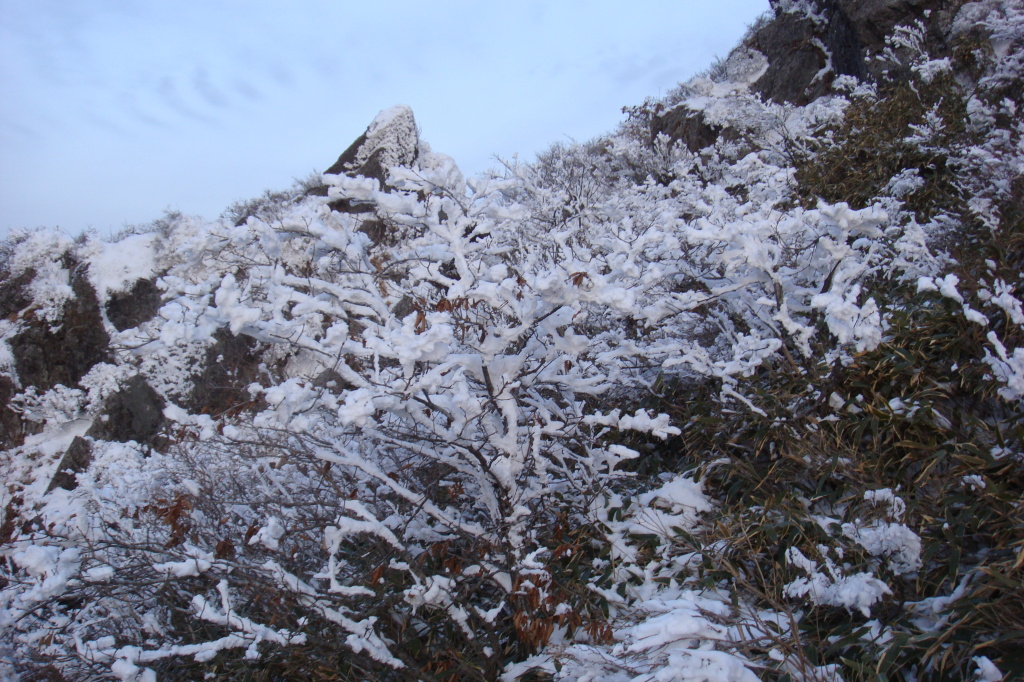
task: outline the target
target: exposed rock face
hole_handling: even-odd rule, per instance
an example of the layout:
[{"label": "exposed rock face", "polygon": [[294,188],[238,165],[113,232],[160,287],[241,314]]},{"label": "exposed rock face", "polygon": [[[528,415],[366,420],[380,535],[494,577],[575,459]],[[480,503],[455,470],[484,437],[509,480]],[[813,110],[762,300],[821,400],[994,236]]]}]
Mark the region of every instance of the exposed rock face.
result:
[{"label": "exposed rock face", "polygon": [[134,441],[144,445],[153,445],[165,420],[162,410],[165,404],[164,399],[140,376],[136,375],[125,382],[122,389],[108,396],[103,409],[84,437],[75,437],[59,463],[48,489],[62,488],[70,490],[77,486],[76,474],[86,470],[93,459],[92,439],[122,442]]},{"label": "exposed rock face", "polygon": [[125,382],[123,388],[108,397],[98,419],[87,433],[90,437],[119,442],[133,441],[147,445],[152,444],[164,422],[163,408],[166,402],[146,381],[142,376],[136,375]]},{"label": "exposed rock face", "polygon": [[26,424],[25,420],[21,419],[20,415],[9,408],[11,399],[18,393],[13,381],[7,376],[0,375],[0,448],[12,447],[21,443],[25,435]]},{"label": "exposed rock face", "polygon": [[137,326],[153,318],[159,309],[161,301],[160,291],[153,280],[145,279],[137,281],[131,289],[125,292],[118,292],[110,294],[106,307],[107,318],[118,331],[123,331]]},{"label": "exposed rock face", "polygon": [[[412,166],[419,157],[419,135],[412,110],[408,106],[400,105],[385,110],[378,114],[367,130],[348,147],[324,174],[344,175],[377,179],[382,188],[386,185],[391,168],[398,166]],[[362,231],[370,237],[374,244],[381,244],[390,236],[390,228],[387,222],[376,217],[369,206],[344,199],[338,199],[329,204],[331,209],[339,212],[353,214],[365,214]]]},{"label": "exposed rock face", "polygon": [[[837,0],[837,9],[848,17],[855,31],[858,40],[866,53],[874,54],[885,48],[885,37],[890,34],[892,27],[899,25],[911,25],[918,20],[933,29],[945,18],[939,16],[951,3],[932,0]],[[940,32],[930,31],[931,35],[938,36]],[[930,10],[929,17],[925,14]]]},{"label": "exposed rock face", "polygon": [[71,283],[74,297],[66,303],[59,326],[53,327],[44,321],[38,320],[27,325],[10,343],[17,375],[23,386],[35,386],[40,393],[61,384],[72,388],[97,363],[109,360],[109,337],[105,331],[96,294],[83,272],[71,267]]},{"label": "exposed rock face", "polygon": [[[0,448],[10,447],[21,443],[28,425],[18,414],[9,408],[10,401],[19,391],[12,377],[0,373]],[[16,317],[30,302],[25,293],[27,284],[33,279],[30,270],[17,277],[11,277],[9,272],[0,269],[0,320]]]},{"label": "exposed rock face", "polygon": [[192,412],[204,414],[219,414],[251,399],[246,387],[258,379],[261,357],[259,343],[249,336],[231,334],[227,329],[220,329],[214,335],[215,343],[208,348],[202,368],[194,380],[193,389],[186,405]]},{"label": "exposed rock face", "polygon": [[707,122],[703,113],[699,111],[694,111],[684,107],[676,107],[652,120],[651,130],[652,138],[665,133],[670,139],[681,141],[690,151],[695,153],[715,142],[723,131],[722,127]]},{"label": "exposed rock face", "polygon": [[[923,27],[923,47],[935,58],[949,56],[951,28],[962,3],[948,3],[941,0],[772,0],[774,16],[762,22],[731,55],[724,65],[729,82],[742,82],[765,99],[780,103],[803,105],[832,92],[836,78],[850,76],[860,80],[880,80],[894,66],[890,61],[877,58],[890,47],[886,42],[896,26]],[[721,115],[710,115],[685,101],[650,118],[651,139],[664,134],[696,153],[720,140],[734,140],[741,134]],[[901,78],[901,73],[888,73],[889,78]]]},{"label": "exposed rock face", "polygon": [[346,149],[332,166],[325,171],[326,174],[344,174],[378,179],[382,185],[386,183],[387,174],[391,167],[399,165],[406,166],[413,164],[418,156],[419,140],[417,128],[412,110],[406,106],[399,105],[382,111],[374,120],[363,134]]},{"label": "exposed rock face", "polygon": [[47,489],[49,491],[59,488],[71,491],[77,487],[76,475],[86,470],[91,463],[93,458],[91,441],[77,435],[68,448],[58,465],[55,473]]},{"label": "exposed rock face", "polygon": [[794,13],[781,13],[753,36],[752,46],[768,57],[769,67],[764,74],[754,85],[754,90],[775,101],[805,104],[826,93],[836,75],[849,75],[862,78],[865,73],[863,52],[853,26],[841,8],[833,7],[820,18]]},{"label": "exposed rock face", "polygon": [[760,28],[750,39],[750,45],[767,56],[770,64],[769,68],[753,87],[767,99],[803,105],[828,92],[835,77],[846,74],[860,79],[879,76],[887,66],[874,58],[887,47],[885,40],[896,26],[912,26],[919,22],[925,27],[926,47],[939,57],[949,49],[945,39],[955,11],[941,0],[809,0],[804,4],[772,0],[777,16]]},{"label": "exposed rock face", "polygon": [[13,278],[9,272],[0,269],[0,319],[6,318],[17,315],[31,304],[28,296],[26,287],[32,280],[34,274],[32,270],[28,270]]}]

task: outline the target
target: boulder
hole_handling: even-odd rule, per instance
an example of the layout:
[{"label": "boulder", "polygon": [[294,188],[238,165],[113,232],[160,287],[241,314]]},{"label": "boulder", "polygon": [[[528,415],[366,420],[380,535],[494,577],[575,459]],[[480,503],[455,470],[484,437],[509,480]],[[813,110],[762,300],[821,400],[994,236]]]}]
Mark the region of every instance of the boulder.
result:
[{"label": "boulder", "polygon": [[81,378],[97,363],[109,361],[109,337],[104,326],[96,293],[81,268],[71,267],[71,285],[74,297],[65,304],[59,325],[52,325],[46,321],[33,319],[10,342],[16,372],[22,386],[34,386],[41,394],[59,384],[70,387],[76,386]]},{"label": "boulder", "polygon": [[93,441],[100,440],[123,442],[133,441],[146,446],[157,444],[159,433],[165,421],[163,413],[165,401],[146,381],[142,376],[136,375],[126,381],[120,390],[108,396],[100,413],[83,437],[75,437],[57,466],[56,472],[49,485],[48,491],[58,488],[73,490],[77,485],[76,475],[89,467],[93,457]]},{"label": "boulder", "polygon": [[161,295],[154,280],[144,279],[136,282],[134,286],[128,291],[111,293],[106,305],[107,318],[118,331],[122,331],[136,327],[154,317],[160,308],[161,300]]},{"label": "boulder", "polygon": [[127,380],[120,390],[108,396],[98,418],[90,428],[86,435],[98,439],[121,442],[133,441],[146,445],[153,444],[165,420],[163,413],[165,401],[146,381],[142,376],[136,375]]},{"label": "boulder", "polygon": [[663,114],[654,117],[651,122],[651,129],[652,139],[661,134],[665,134],[673,141],[680,141],[692,152],[696,153],[715,142],[722,133],[722,127],[707,122],[703,113],[687,108],[684,104],[671,109]]},{"label": "boulder", "polygon": [[351,144],[325,172],[325,174],[343,174],[377,179],[382,185],[386,184],[388,173],[393,166],[410,166],[418,159],[419,137],[412,109],[406,106],[399,105],[380,112],[364,133]]}]

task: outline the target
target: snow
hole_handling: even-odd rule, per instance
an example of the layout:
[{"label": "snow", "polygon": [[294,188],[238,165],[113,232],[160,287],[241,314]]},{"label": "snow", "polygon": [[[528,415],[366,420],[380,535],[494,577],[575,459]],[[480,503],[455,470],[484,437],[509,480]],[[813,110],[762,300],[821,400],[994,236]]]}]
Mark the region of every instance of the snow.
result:
[{"label": "snow", "polygon": [[584,421],[589,424],[596,424],[615,427],[625,430],[632,430],[649,433],[663,440],[670,436],[679,435],[680,431],[677,427],[669,425],[670,417],[664,413],[653,417],[645,410],[639,410],[633,415],[622,415],[620,410],[615,410],[608,414],[602,414],[588,415]]},{"label": "snow", "polygon": [[985,489],[987,486],[983,477],[979,475],[967,475],[961,478],[964,485],[972,490],[980,491]]},{"label": "snow", "polygon": [[788,561],[808,573],[807,577],[800,577],[787,584],[784,589],[785,596],[796,599],[806,597],[814,604],[838,606],[851,610],[856,609],[868,619],[871,614],[870,608],[884,597],[892,594],[891,589],[882,581],[867,572],[860,572],[850,575],[843,574],[830,560],[826,560],[826,572],[819,572],[818,563],[808,559],[796,548],[790,548],[787,552]]},{"label": "snow", "polygon": [[78,572],[82,553],[78,548],[69,548],[63,549],[29,544],[25,549],[11,553],[11,558],[15,564],[25,571],[33,580],[28,581],[29,588],[21,598],[27,604],[46,601],[63,593]]},{"label": "snow", "polygon": [[1018,400],[1024,396],[1024,348],[1013,348],[1012,356],[994,331],[990,331],[986,336],[996,353],[995,357],[986,349],[985,361],[1003,385],[999,389],[999,394],[1007,400]]},{"label": "snow", "polygon": [[110,566],[98,566],[89,569],[83,572],[83,578],[89,582],[104,582],[110,580],[115,574],[114,568]]},{"label": "snow", "polygon": [[204,553],[194,550],[192,551],[195,556],[182,561],[172,561],[154,564],[151,568],[158,573],[175,578],[194,577],[198,576],[209,570],[213,565],[213,555],[209,553]]},{"label": "snow", "polygon": [[418,133],[412,109],[405,105],[397,105],[379,112],[366,131],[366,141],[360,148],[353,164],[357,168],[376,152],[382,150],[381,165],[386,168],[398,165],[407,165],[415,158],[419,142]]},{"label": "snow", "polygon": [[638,503],[645,506],[655,504],[666,507],[672,514],[686,514],[695,515],[710,511],[714,508],[711,502],[704,493],[700,483],[684,476],[676,476],[659,488],[643,494],[637,498]]},{"label": "snow", "polygon": [[898,520],[903,518],[906,512],[906,504],[904,500],[896,495],[892,489],[888,488],[864,491],[864,499],[869,502],[874,506],[885,504],[889,505],[889,511],[893,518]]},{"label": "snow", "polygon": [[921,78],[924,83],[931,83],[937,76],[952,71],[952,64],[950,58],[942,58],[940,59],[928,60],[914,65],[912,68]]},{"label": "snow", "polygon": [[12,556],[13,560],[31,576],[40,576],[53,571],[55,568],[60,554],[58,549],[53,547],[43,547],[32,545]]},{"label": "snow", "polygon": [[1003,674],[990,659],[985,656],[976,656],[971,659],[976,665],[975,675],[977,680],[987,682],[1000,682],[1005,679]]},{"label": "snow", "polygon": [[272,517],[267,520],[267,524],[260,528],[249,540],[248,544],[253,545],[258,542],[271,551],[278,551],[280,540],[284,536],[286,531],[279,519],[275,517]]},{"label": "snow", "polygon": [[[932,180],[917,169],[894,170],[863,208],[801,196],[796,159],[814,155],[851,104],[879,97],[871,85],[839,78],[837,91],[804,107],[765,102],[749,88],[767,69],[765,56],[743,47],[715,72],[682,86],[672,102],[736,132],[697,152],[621,129],[594,147],[567,144],[531,164],[509,163],[503,176],[466,180],[453,160],[421,143],[409,107],[385,109],[370,125],[357,164],[381,152],[389,181],[327,175],[328,197],[293,196],[272,220],[253,215],[243,224],[180,218],[150,233],[75,242],[47,229],[19,235],[4,265],[26,282],[27,307],[0,320],[0,371],[17,389],[10,404],[34,432],[2,454],[4,527],[14,529],[0,554],[0,657],[52,657],[68,674],[151,680],[155,661],[257,660],[266,652],[333,641],[357,662],[401,668],[422,662],[404,648],[411,633],[445,632],[445,646],[487,651],[510,681],[537,667],[562,680],[751,680],[785,673],[798,680],[841,680],[846,667],[823,648],[818,666],[803,656],[804,618],[857,627],[842,655],[879,655],[900,636],[943,631],[980,569],[964,557],[963,580],[946,592],[905,601],[939,552],[926,489],[902,489],[881,470],[864,474],[856,443],[831,451],[832,424],[918,425],[921,415],[952,430],[947,388],[928,375],[876,388],[842,380],[887,353],[907,313],[953,317],[981,343],[974,357],[940,358],[966,383],[979,366],[991,375],[985,395],[1011,415],[1024,395],[1024,303],[998,253],[979,276],[941,251],[960,218],[918,216],[905,204]],[[72,386],[21,386],[13,342],[29,324],[57,331],[84,272],[102,304],[143,279],[156,281],[163,304],[155,318],[110,336],[109,353]],[[1023,165],[1010,127],[1017,104],[986,99],[981,93],[962,112],[979,143],[950,157],[978,230],[1000,226],[999,207]],[[55,466],[76,436],[85,436],[112,394],[139,375],[165,399],[163,429],[152,445],[88,438],[93,456],[70,490],[48,490]],[[995,504],[1009,483],[957,460],[951,497]],[[764,465],[768,487],[780,468],[800,478],[773,506],[745,507],[762,489],[722,489]],[[527,660],[506,660],[493,642],[506,641],[517,618],[551,626]],[[985,4],[960,12],[990,26],[1008,62],[1018,20]],[[931,155],[949,131],[935,108],[898,143]],[[771,606],[745,583],[755,562],[766,562],[785,603]],[[208,368],[232,401],[196,411],[196,381]],[[909,63],[916,84],[941,83],[952,64],[920,55]],[[1002,467],[1020,454],[1006,432],[978,437]],[[788,525],[758,557],[736,555],[746,535]],[[981,654],[972,660],[977,679],[1002,679],[996,664]],[[386,241],[375,243],[362,230],[369,215],[388,226]],[[792,0],[775,8],[821,21],[809,2]],[[367,210],[364,215],[331,211],[326,203],[343,197]],[[910,26],[892,39],[913,52],[922,37]],[[239,358],[212,349],[241,339],[253,349]],[[1015,66],[989,63],[993,80]],[[707,412],[684,420],[694,398]],[[192,609],[167,604],[171,593]]]},{"label": "snow", "polygon": [[89,279],[95,290],[100,303],[106,303],[110,294],[128,291],[139,280],[152,278],[157,272],[157,245],[159,237],[154,233],[129,236],[115,243],[102,242],[98,244],[97,252],[89,258],[88,267]]},{"label": "snow", "polygon": [[843,524],[842,531],[845,536],[857,542],[873,556],[884,557],[889,567],[896,576],[917,571],[921,566],[921,556],[922,546],[920,537],[906,526],[898,523],[873,522],[865,525],[857,523]]},{"label": "snow", "polygon": [[954,300],[959,303],[963,304],[964,300],[957,288],[960,279],[955,274],[949,273],[941,280],[936,280],[936,285],[940,293],[946,297]]}]

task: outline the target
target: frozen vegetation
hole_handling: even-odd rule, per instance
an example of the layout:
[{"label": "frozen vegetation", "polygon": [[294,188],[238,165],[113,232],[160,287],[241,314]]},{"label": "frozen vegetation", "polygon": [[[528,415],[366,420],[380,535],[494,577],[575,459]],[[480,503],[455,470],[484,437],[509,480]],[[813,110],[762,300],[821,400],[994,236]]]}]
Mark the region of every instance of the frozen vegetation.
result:
[{"label": "frozen vegetation", "polygon": [[[351,168],[375,161],[382,172],[325,174],[304,188],[263,197],[214,222],[175,214],[109,240],[45,230],[17,233],[0,247],[0,397],[5,403],[0,436],[0,678],[85,680],[221,679],[698,681],[1007,680],[1024,674],[1024,452],[1021,445],[1024,390],[1024,8],[1017,1],[954,4],[945,53],[930,54],[924,23],[893,29],[878,60],[884,75],[860,79],[822,68],[828,91],[805,104],[779,103],[753,90],[769,61],[749,44],[666,97],[633,108],[619,130],[586,144],[556,145],[530,164],[508,163],[501,174],[466,179],[453,160],[420,141],[409,109],[392,107],[372,124]],[[714,135],[705,145],[652,129],[673,110]],[[824,22],[812,3],[778,2],[775,17]],[[77,365],[53,355],[31,362],[30,343],[74,349]]]}]

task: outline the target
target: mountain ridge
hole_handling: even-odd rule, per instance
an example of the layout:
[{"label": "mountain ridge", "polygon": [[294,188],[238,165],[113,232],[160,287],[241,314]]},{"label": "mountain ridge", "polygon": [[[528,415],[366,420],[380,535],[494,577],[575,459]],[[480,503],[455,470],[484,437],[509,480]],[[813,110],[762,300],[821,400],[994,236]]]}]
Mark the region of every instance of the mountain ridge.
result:
[{"label": "mountain ridge", "polygon": [[411,109],[389,108],[317,179],[243,205],[219,222],[172,215],[133,235],[73,240],[52,229],[18,233],[0,247],[0,443],[5,480],[0,533],[0,666],[6,676],[140,680],[196,676],[341,679],[864,679],[877,673],[905,679],[998,679],[1024,670],[1010,634],[1024,628],[1020,604],[1024,368],[1022,124],[1017,109],[1024,82],[1024,9],[1018,2],[780,0],[725,61],[661,99],[630,108],[620,129],[587,144],[555,145],[531,164],[508,163],[503,174],[466,179],[453,160],[421,141]]}]

